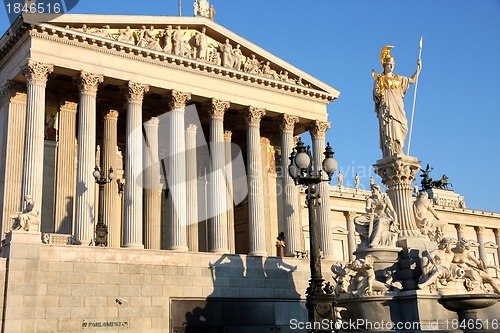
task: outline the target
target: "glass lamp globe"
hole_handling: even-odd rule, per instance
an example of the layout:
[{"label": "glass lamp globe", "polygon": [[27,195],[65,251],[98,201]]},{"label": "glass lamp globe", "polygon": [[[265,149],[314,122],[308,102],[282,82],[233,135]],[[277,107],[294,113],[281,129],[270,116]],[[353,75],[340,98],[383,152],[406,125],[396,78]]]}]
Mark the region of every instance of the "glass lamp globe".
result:
[{"label": "glass lamp globe", "polygon": [[115,173],[114,175],[113,169],[111,166],[109,170],[109,174],[108,176],[109,180],[113,180],[115,177]]},{"label": "glass lamp globe", "polygon": [[100,179],[101,175],[99,168],[96,166],[94,171],[93,174],[94,178],[98,179],[99,177]]}]

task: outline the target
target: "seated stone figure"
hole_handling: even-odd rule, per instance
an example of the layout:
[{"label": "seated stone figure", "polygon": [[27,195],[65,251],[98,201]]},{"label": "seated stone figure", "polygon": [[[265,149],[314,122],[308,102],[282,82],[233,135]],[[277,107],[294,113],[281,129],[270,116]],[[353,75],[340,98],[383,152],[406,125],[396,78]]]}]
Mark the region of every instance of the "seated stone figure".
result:
[{"label": "seated stone figure", "polygon": [[453,255],[452,263],[456,265],[464,270],[465,274],[465,288],[470,291],[478,288],[484,289],[484,284],[490,284],[495,293],[500,294],[500,288],[491,276],[487,272],[487,267],[484,261],[476,258],[470,250],[470,246],[469,242],[462,238],[457,242],[456,246],[452,249]]},{"label": "seated stone figure", "polygon": [[359,216],[354,219],[356,231],[359,233],[362,242],[361,247],[370,247],[383,246],[387,247],[395,245],[396,240],[399,230],[396,213],[387,194],[381,192],[381,187],[377,184],[372,184],[372,195],[367,198],[365,209],[367,215]]},{"label": "seated stone figure", "polygon": [[12,230],[19,230],[21,229],[25,231],[29,231],[31,227],[40,224],[39,211],[36,207],[34,202],[31,196],[26,195],[24,201],[25,199],[25,209],[21,212],[14,213],[10,216],[14,221],[12,226]]},{"label": "seated stone figure", "polygon": [[418,286],[419,290],[429,286],[434,285],[438,282],[442,285],[446,285],[451,281],[463,275],[461,271],[457,269],[458,267],[452,263],[454,255],[452,251],[453,241],[451,238],[445,237],[440,240],[437,249],[427,254],[426,256],[422,257],[422,269],[423,273],[420,277]]},{"label": "seated stone figure", "polygon": [[427,192],[419,192],[416,200],[413,205],[413,210],[415,218],[416,223],[423,235],[427,236],[431,241],[439,242],[443,236],[444,231],[447,225],[446,222],[440,221],[439,217],[435,211],[433,207],[431,202],[429,201]]}]

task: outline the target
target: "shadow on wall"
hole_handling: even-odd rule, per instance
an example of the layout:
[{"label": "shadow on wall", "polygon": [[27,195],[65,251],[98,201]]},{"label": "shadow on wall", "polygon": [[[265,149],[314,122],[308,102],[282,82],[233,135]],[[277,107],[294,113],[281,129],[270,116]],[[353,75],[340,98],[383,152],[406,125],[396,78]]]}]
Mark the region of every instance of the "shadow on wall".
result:
[{"label": "shadow on wall", "polygon": [[278,257],[249,257],[232,254],[224,254],[215,263],[211,263],[209,268],[214,288],[213,293],[204,300],[173,300],[171,307],[173,332],[181,333],[244,332],[254,333],[278,331],[287,333],[290,329],[290,319],[296,319],[304,322],[307,318],[307,312],[303,302],[300,302],[300,294],[296,291],[293,275],[297,267],[291,266]]}]

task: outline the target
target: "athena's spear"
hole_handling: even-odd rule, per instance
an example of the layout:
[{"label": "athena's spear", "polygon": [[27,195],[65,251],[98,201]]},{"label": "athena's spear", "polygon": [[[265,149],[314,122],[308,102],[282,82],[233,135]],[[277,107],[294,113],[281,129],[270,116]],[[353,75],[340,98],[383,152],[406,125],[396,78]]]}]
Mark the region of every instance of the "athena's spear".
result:
[{"label": "athena's spear", "polygon": [[[415,86],[413,102],[412,109],[410,127],[408,145],[407,151],[407,155],[409,155],[410,151],[411,140],[413,123],[414,119],[414,113],[416,101],[416,97],[418,85],[418,82],[419,74],[416,79]],[[423,41],[423,37],[420,38],[419,49],[419,54],[418,58],[420,61],[421,57]]]}]

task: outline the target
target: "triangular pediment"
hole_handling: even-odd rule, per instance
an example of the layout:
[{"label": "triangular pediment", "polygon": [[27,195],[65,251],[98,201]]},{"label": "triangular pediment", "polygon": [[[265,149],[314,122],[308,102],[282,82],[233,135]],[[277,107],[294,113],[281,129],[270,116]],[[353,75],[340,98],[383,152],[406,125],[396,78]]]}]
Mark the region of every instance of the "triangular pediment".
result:
[{"label": "triangular pediment", "polygon": [[209,19],[202,17],[133,16],[107,15],[65,14],[45,21],[40,19],[40,15],[30,18],[29,14],[22,18],[25,22],[40,27],[45,32],[56,35],[101,45],[104,49],[115,48],[136,53],[146,52],[159,60],[168,60],[186,66],[186,62],[201,70],[228,71],[229,76],[263,84],[331,101],[339,96],[340,92],[323,82],[313,77]]}]

